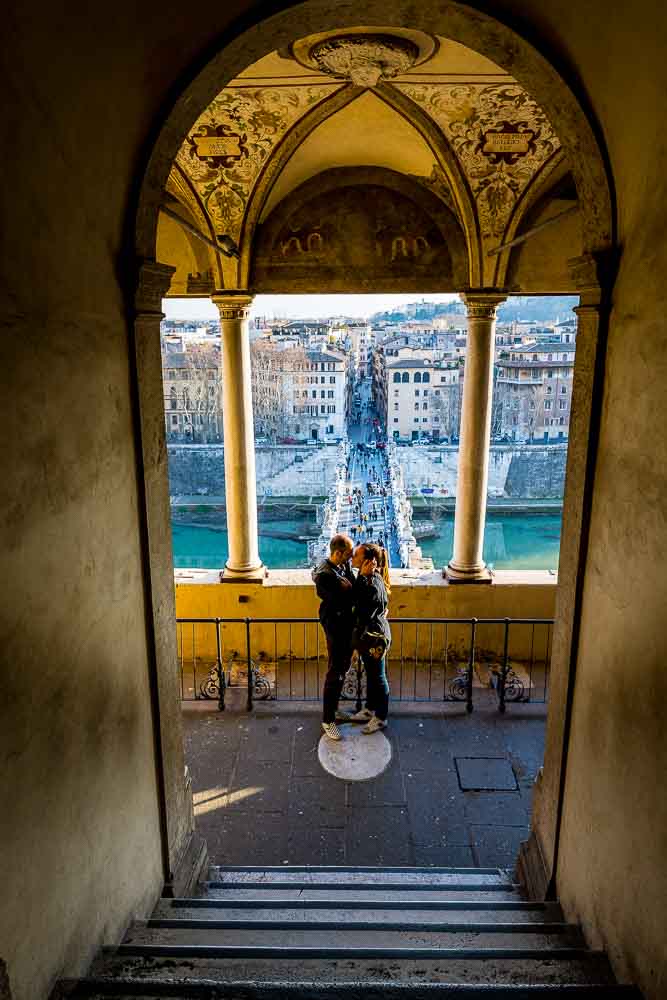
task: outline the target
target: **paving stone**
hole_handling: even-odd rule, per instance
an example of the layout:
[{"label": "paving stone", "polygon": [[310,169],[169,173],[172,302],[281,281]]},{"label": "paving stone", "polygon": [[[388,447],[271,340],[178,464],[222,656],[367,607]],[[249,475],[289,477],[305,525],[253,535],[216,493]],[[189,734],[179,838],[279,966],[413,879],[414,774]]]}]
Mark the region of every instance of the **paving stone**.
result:
[{"label": "paving stone", "polygon": [[332,827],[343,827],[346,821],[346,784],[323,772],[320,776],[309,778],[292,778],[289,785],[289,800],[288,815],[290,826],[322,825]]},{"label": "paving stone", "polygon": [[435,847],[428,847],[416,845],[414,849],[415,865],[420,866],[476,867],[471,847],[467,844],[447,844]]},{"label": "paving stone", "polygon": [[247,730],[242,735],[239,751],[243,758],[256,761],[278,763],[291,763],[293,748],[293,720],[288,717],[280,717],[273,719],[264,717],[260,718],[251,717]]},{"label": "paving stone", "polygon": [[465,792],[464,797],[464,814],[467,821],[474,824],[514,826],[525,826],[529,824],[530,815],[528,804],[521,796],[519,792]]},{"label": "paving stone", "polygon": [[459,777],[459,783],[462,790],[488,790],[492,791],[511,790],[516,790],[518,786],[510,761],[503,757],[493,757],[489,758],[477,757],[458,757],[454,758]]},{"label": "paving stone", "polygon": [[482,867],[488,866],[513,867],[516,861],[521,843],[529,837],[529,827],[503,826],[492,826],[470,825],[471,841],[476,859],[476,864]]},{"label": "paving stone", "polygon": [[307,827],[300,827],[290,826],[288,841],[288,853],[290,864],[301,865],[340,865],[345,864],[345,832],[343,828],[316,827],[311,824]]},{"label": "paving stone", "polygon": [[408,866],[414,864],[414,853],[410,838],[410,825],[407,809],[395,806],[356,808],[351,816],[348,824],[346,840],[346,855],[347,863],[353,865],[373,865]]},{"label": "paving stone", "polygon": [[348,800],[350,807],[355,807],[407,805],[406,795],[403,776],[398,759],[394,756],[388,768],[378,777],[369,781],[349,783]]},{"label": "paving stone", "polygon": [[255,761],[241,758],[239,762],[233,780],[230,794],[229,811],[287,812],[288,804],[288,774],[286,769],[281,769],[272,763]]},{"label": "paving stone", "polygon": [[279,865],[288,860],[288,827],[285,815],[249,812],[238,812],[227,815],[217,828],[211,832],[209,842],[209,853],[212,864],[256,864]]}]

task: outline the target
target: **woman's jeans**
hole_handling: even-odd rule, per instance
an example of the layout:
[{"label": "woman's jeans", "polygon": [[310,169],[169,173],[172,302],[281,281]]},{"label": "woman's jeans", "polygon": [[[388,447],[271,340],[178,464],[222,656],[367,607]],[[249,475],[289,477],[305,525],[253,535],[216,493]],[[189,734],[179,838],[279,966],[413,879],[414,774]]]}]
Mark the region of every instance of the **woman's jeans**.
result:
[{"label": "woman's jeans", "polygon": [[383,722],[387,719],[389,703],[389,686],[386,674],[386,652],[382,659],[376,659],[369,655],[362,655],[362,660],[366,674],[367,688],[366,707],[375,713],[376,717]]}]

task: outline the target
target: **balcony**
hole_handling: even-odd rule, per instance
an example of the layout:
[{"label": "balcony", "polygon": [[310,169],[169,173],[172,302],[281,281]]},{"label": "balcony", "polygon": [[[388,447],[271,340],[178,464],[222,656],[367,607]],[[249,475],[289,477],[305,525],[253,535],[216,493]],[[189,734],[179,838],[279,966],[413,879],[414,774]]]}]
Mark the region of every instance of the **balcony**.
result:
[{"label": "balcony", "polygon": [[[324,772],[317,759],[320,730],[319,700],[326,663],[323,635],[314,615],[318,603],[307,571],[273,571],[263,586],[218,584],[214,574],[193,570],[189,582],[177,575],[178,647],[181,670],[187,765],[192,776],[197,829],[206,838],[213,863],[243,864],[251,853],[255,864],[489,865],[513,868],[521,841],[527,838],[533,786],[543,755],[555,578],[547,573],[497,573],[491,586],[466,588],[449,587],[437,574],[403,571],[392,573],[392,649],[389,657],[391,762],[383,775],[371,782],[341,781]],[[354,711],[364,697],[363,679],[352,666],[340,705]],[[465,768],[476,770],[480,780],[466,782]],[[219,711],[221,670],[226,711]]]}]

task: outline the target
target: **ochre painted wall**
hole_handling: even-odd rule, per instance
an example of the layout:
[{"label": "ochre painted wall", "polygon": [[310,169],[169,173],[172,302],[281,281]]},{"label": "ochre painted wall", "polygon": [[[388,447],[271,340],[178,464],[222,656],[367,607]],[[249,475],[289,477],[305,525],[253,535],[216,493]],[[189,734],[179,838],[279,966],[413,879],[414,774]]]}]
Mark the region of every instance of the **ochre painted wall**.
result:
[{"label": "ochre painted wall", "polygon": [[[133,914],[147,914],[161,879],[151,723],[147,691],[147,654],[127,321],[133,292],[131,206],[152,141],[174,98],[218,45],[226,26],[249,4],[201,2],[196,10],[172,0],[118,1],[113,9],[81,3],[24,5],[13,0],[3,14],[1,47],[3,182],[0,193],[4,248],[0,274],[5,414],[1,486],[3,611],[0,810],[3,902],[0,919],[0,955],[7,963],[14,1000],[41,1000],[56,976],[82,971],[98,944],[114,942]],[[565,73],[598,119],[616,184],[623,258],[615,299],[574,711],[559,885],[568,916],[581,919],[591,942],[607,945],[619,975],[638,979],[648,1000],[664,997],[667,980],[665,948],[666,764],[662,705],[667,704],[664,631],[665,583],[665,436],[660,432],[665,380],[665,143],[660,117],[666,96],[665,7],[655,0],[623,5],[591,0],[583,7],[555,0],[497,0],[493,12],[523,30]]]}]

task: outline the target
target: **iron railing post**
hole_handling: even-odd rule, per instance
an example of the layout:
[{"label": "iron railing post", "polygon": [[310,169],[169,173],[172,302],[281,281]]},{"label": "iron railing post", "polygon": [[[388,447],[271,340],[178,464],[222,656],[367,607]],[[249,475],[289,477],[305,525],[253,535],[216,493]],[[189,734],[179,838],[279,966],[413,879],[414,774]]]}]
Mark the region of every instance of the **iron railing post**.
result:
[{"label": "iron railing post", "polygon": [[245,617],[246,635],[246,646],[247,668],[247,711],[250,712],[253,710],[253,674],[251,652],[251,618]]},{"label": "iron railing post", "polygon": [[510,619],[506,617],[505,621],[504,644],[503,661],[499,685],[499,712],[504,713],[506,708],[505,701],[505,690],[508,667],[509,630],[510,623]]},{"label": "iron railing post", "polygon": [[218,695],[218,707],[219,711],[225,711],[225,703],[226,681],[224,668],[222,660],[221,649],[220,626],[221,618],[215,618],[216,636],[216,643],[217,665],[219,694]]},{"label": "iron railing post", "polygon": [[473,712],[473,686],[474,658],[477,618],[471,618],[471,641],[468,667],[466,691],[466,709],[467,713]]}]

